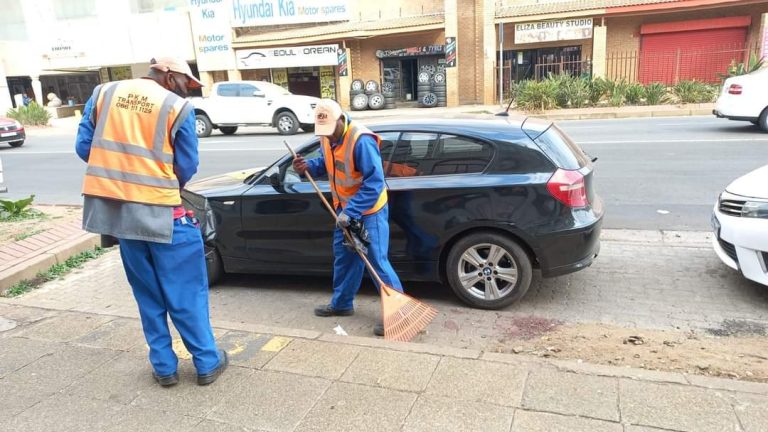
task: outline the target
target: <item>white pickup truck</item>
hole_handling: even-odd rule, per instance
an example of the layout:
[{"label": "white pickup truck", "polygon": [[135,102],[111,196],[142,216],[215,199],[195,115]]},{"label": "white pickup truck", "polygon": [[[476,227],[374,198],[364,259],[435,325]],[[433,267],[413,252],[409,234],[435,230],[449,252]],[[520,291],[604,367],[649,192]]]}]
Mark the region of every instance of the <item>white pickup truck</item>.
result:
[{"label": "white pickup truck", "polygon": [[265,81],[228,81],[213,84],[210,97],[193,97],[189,99],[195,107],[196,121],[196,132],[198,137],[208,137],[214,129],[218,129],[225,135],[235,134],[239,126],[255,126],[268,125],[276,128],[281,135],[294,135],[300,128],[307,132],[314,131],[314,109],[319,99],[314,97],[298,95],[294,95],[280,86]]}]

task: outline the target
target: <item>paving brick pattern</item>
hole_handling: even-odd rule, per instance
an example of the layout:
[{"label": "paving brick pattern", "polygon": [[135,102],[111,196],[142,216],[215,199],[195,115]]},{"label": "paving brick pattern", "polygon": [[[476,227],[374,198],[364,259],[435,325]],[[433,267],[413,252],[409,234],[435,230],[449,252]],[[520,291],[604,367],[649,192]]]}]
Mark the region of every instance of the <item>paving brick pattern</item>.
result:
[{"label": "paving brick pattern", "polygon": [[[659,373],[652,379],[626,379],[627,368],[599,367],[570,372],[549,363],[500,354],[486,359],[480,351],[463,350],[461,359],[430,345],[392,343],[379,340],[346,337],[320,341],[320,332],[304,339],[251,332],[238,323],[214,330],[218,340],[234,360],[227,372],[213,385],[201,388],[195,384],[195,371],[190,360],[179,361],[180,385],[162,389],[151,378],[146,346],[127,336],[131,330],[138,334],[138,320],[79,312],[47,310],[0,303],[0,316],[14,316],[20,319],[16,328],[0,333],[0,431],[63,431],[86,430],[113,431],[155,430],[172,431],[453,431],[546,432],[761,431],[768,430],[768,385],[713,379],[701,386],[688,381],[685,375]],[[399,369],[406,372],[403,377],[396,376]]]}]

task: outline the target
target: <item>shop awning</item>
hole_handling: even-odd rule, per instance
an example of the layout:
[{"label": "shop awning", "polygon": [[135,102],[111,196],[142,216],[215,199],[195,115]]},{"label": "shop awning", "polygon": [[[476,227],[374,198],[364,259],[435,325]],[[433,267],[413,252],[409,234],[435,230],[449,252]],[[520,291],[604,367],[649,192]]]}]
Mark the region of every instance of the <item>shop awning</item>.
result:
[{"label": "shop awning", "polygon": [[305,28],[246,34],[238,37],[232,42],[233,48],[246,48],[268,46],[278,43],[288,45],[344,39],[366,38],[377,36],[440,29],[444,29],[444,14],[434,14],[385,20],[348,22]]}]

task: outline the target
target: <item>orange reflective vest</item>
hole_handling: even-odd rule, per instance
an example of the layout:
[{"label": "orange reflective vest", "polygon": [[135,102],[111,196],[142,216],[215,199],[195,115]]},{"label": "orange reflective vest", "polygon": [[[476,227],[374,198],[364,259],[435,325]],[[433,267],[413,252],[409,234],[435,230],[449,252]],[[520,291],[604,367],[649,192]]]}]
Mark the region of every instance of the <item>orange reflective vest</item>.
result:
[{"label": "orange reflective vest", "polygon": [[151,79],[133,79],[103,85],[94,91],[95,129],[82,194],[123,201],[162,206],[181,206],[180,186],[173,167],[174,158],[172,142],[176,132],[193,108],[186,100],[166,90]]},{"label": "orange reflective vest", "polygon": [[[363,174],[356,170],[354,162],[354,147],[359,137],[364,134],[374,137],[378,145],[382,145],[380,137],[365,127],[350,122],[340,145],[332,147],[328,137],[322,137],[325,164],[328,175],[335,208],[345,208],[347,203],[357,192],[362,184]],[[363,215],[373,214],[386,205],[387,201],[387,191],[384,187],[373,207],[363,212]]]}]

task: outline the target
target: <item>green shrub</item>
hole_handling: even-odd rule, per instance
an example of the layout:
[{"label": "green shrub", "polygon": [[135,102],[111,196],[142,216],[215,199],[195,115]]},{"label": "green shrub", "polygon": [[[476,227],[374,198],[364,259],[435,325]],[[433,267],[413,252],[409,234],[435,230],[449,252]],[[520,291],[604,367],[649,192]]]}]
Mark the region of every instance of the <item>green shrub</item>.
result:
[{"label": "green shrub", "polygon": [[597,105],[607,93],[607,82],[603,79],[598,77],[589,82],[588,88],[589,92],[589,102],[593,105]]},{"label": "green shrub", "polygon": [[28,106],[21,106],[16,109],[10,109],[6,115],[11,118],[18,121],[24,125],[47,125],[52,115],[43,107],[32,101]]},{"label": "green shrub", "polygon": [[641,84],[637,83],[632,83],[627,86],[626,91],[625,99],[628,105],[639,105],[645,96],[645,88]]},{"label": "green shrub", "polygon": [[7,200],[0,200],[0,221],[22,220],[27,218],[34,217],[33,210],[29,208],[33,201],[35,195],[32,195],[28,198],[15,201]]},{"label": "green shrub", "polygon": [[570,77],[569,75],[568,79],[561,80],[559,84],[558,101],[559,106],[563,108],[581,108],[587,105],[590,96],[589,87],[589,81],[579,77]]},{"label": "green shrub", "polygon": [[628,87],[628,85],[625,79],[622,79],[617,81],[605,81],[606,92],[608,97],[609,104],[614,107],[619,107],[624,105]]},{"label": "green shrub", "polygon": [[667,93],[668,91],[667,87],[661,83],[656,82],[649,84],[645,87],[645,97],[647,105],[658,105],[666,102],[668,99]]},{"label": "green shrub", "polygon": [[673,87],[672,91],[681,103],[703,103],[712,102],[715,98],[717,94],[717,87],[712,86],[698,81],[693,80],[689,81],[682,81]]},{"label": "green shrub", "polygon": [[730,64],[727,69],[725,74],[718,74],[720,78],[724,80],[730,77],[743,75],[751,73],[756,71],[762,68],[765,58],[759,58],[755,55],[749,57],[749,61],[746,63],[737,63],[734,59]]},{"label": "green shrub", "polygon": [[540,81],[529,81],[522,83],[518,88],[517,97],[517,106],[527,111],[542,111],[557,108],[558,88],[554,81],[548,79]]}]

